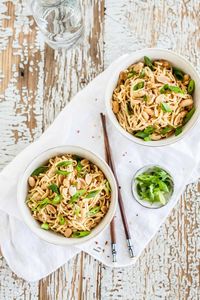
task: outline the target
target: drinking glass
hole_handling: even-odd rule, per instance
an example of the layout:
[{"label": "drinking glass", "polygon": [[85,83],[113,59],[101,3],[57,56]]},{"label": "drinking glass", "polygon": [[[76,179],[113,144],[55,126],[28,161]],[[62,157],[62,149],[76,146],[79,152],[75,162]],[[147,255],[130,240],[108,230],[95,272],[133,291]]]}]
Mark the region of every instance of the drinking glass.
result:
[{"label": "drinking glass", "polygon": [[34,18],[39,28],[43,34],[45,39],[49,46],[55,49],[62,48],[70,49],[79,39],[82,35],[83,31],[83,21],[80,2],[79,0],[31,0],[31,10]]}]

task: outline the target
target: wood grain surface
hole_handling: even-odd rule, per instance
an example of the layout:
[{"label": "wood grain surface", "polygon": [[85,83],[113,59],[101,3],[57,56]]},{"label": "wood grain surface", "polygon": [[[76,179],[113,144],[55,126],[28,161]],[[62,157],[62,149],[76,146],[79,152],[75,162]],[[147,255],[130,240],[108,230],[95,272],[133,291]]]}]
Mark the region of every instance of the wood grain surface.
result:
[{"label": "wood grain surface", "polygon": [[[3,168],[18,153],[31,142],[39,137],[46,128],[51,124],[55,117],[77,91],[81,89],[115,59],[122,54],[146,47],[161,47],[174,50],[184,55],[200,70],[200,42],[199,38],[200,28],[200,2],[195,0],[186,1],[132,0],[81,0],[84,14],[85,30],[83,39],[77,47],[68,51],[54,51],[45,44],[32,17],[26,15],[26,3],[19,0],[7,1],[1,0],[0,5],[0,167]],[[83,252],[46,278],[37,283],[28,283],[18,277],[10,270],[2,256],[0,258],[0,300],[26,299],[57,300],[95,300],[143,300],[165,299],[174,300],[199,300],[199,227],[200,223],[199,210],[200,186],[197,182],[188,186],[179,203],[151,242],[135,265],[127,268],[114,269],[106,267]]]}]

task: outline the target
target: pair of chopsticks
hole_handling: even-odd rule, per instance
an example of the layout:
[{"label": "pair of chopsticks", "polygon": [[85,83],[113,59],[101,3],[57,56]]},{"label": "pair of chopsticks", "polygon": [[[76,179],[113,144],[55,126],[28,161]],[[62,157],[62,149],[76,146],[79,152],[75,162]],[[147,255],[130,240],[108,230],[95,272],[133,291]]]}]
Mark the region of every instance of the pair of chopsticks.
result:
[{"label": "pair of chopsticks", "polygon": [[[124,204],[123,202],[121,193],[118,180],[113,162],[111,154],[110,146],[107,131],[106,122],[106,118],[104,114],[100,113],[102,125],[103,129],[104,137],[105,152],[106,160],[110,167],[111,168],[116,180],[118,189],[118,200],[121,216],[124,229],[127,242],[128,249],[130,257],[133,258],[134,256],[133,248],[131,240],[131,236],[125,212]],[[116,257],[117,253],[116,248],[116,238],[115,217],[114,217],[110,225],[111,243],[111,247],[113,259],[113,262],[116,262]]]}]

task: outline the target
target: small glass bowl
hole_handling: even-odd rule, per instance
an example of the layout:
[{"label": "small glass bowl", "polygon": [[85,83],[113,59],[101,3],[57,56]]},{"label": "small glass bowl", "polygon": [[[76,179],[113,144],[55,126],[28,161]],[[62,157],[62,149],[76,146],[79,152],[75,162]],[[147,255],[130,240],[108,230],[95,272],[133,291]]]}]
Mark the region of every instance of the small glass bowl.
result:
[{"label": "small glass bowl", "polygon": [[[131,191],[132,189],[133,196],[138,203],[143,206],[147,208],[155,209],[160,208],[168,204],[168,203],[172,197],[174,192],[174,180],[172,174],[165,168],[159,165],[155,165],[151,164],[143,167],[136,171],[136,172],[133,177],[131,184]],[[150,203],[146,201],[141,199],[138,194],[137,189],[137,184],[136,179],[140,174],[152,169],[152,168],[157,167],[158,167],[162,169],[170,175],[172,182],[172,189],[170,193],[168,194],[166,204],[163,204],[159,202],[156,202]]]}]

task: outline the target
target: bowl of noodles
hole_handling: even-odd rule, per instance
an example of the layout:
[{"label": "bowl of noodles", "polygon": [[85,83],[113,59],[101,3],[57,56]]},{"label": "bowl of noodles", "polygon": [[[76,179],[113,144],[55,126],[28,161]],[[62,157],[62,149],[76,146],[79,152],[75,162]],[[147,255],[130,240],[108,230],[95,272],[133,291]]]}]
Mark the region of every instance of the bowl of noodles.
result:
[{"label": "bowl of noodles", "polygon": [[93,238],[105,229],[112,219],[116,210],[117,198],[117,187],[115,179],[111,170],[104,160],[92,152],[80,147],[74,146],[59,146],[61,147],[51,148],[37,156],[30,164],[25,171],[18,183],[18,191],[17,195],[19,208],[25,222],[36,235],[50,243],[64,245],[71,245],[83,243]]},{"label": "bowl of noodles", "polygon": [[142,50],[126,56],[121,60],[116,70],[110,79],[107,86],[106,93],[106,107],[108,115],[110,119],[119,132],[131,140],[139,144],[150,146],[162,146],[170,144],[179,140],[194,127],[198,120],[200,108],[199,100],[200,96],[200,78],[194,67],[183,57],[171,51],[151,48]]}]

